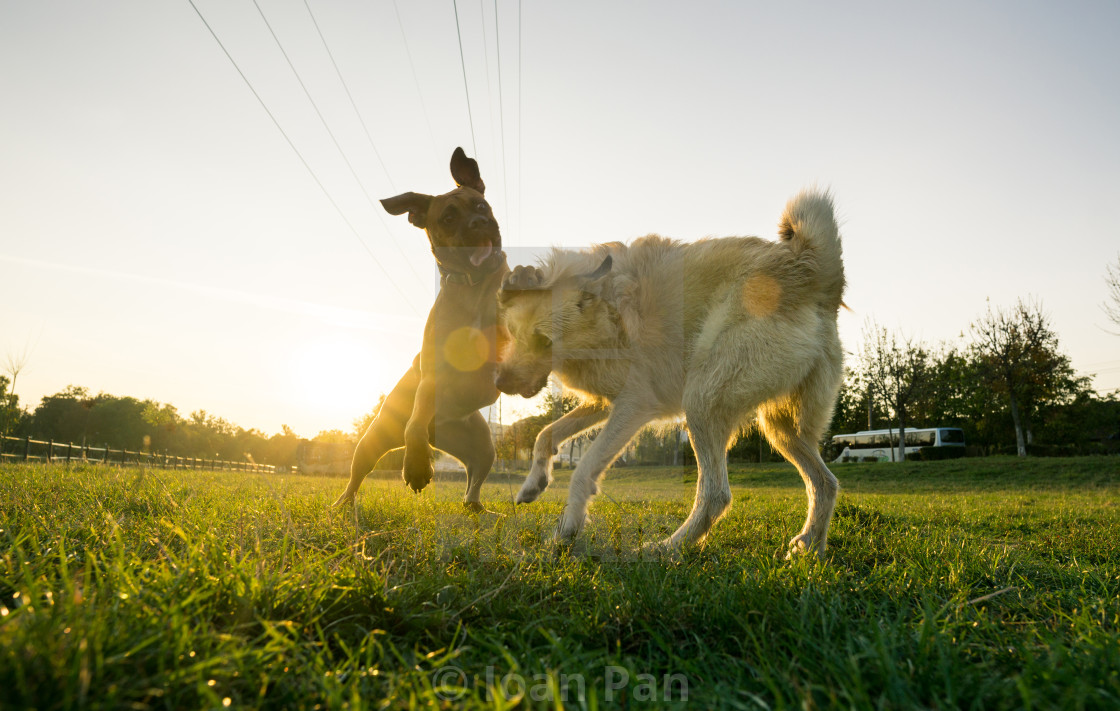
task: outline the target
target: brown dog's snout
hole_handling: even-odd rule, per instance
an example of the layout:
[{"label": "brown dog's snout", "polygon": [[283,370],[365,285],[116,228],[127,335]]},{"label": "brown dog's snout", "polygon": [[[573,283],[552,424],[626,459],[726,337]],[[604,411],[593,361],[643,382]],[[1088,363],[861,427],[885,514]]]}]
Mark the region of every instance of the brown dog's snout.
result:
[{"label": "brown dog's snout", "polygon": [[474,235],[482,234],[489,236],[497,233],[497,223],[488,217],[483,215],[472,215],[467,220],[464,226],[467,233]]}]

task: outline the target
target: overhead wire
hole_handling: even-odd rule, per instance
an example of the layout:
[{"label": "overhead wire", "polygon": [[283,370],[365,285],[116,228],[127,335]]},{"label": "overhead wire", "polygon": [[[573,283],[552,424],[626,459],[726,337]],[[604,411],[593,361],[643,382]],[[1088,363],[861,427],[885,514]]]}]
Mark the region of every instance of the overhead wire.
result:
[{"label": "overhead wire", "polygon": [[486,100],[486,107],[488,112],[489,126],[491,134],[491,148],[496,150],[497,141],[495,138],[495,123],[493,120],[493,95],[489,61],[489,46],[486,28],[485,7],[485,0],[479,0],[480,22],[480,26],[482,35],[483,73],[486,80],[487,95]]},{"label": "overhead wire", "polygon": [[308,0],[303,0],[309,15],[339,80],[342,85],[351,106],[362,127],[369,144],[385,174],[387,180],[392,190],[396,193],[396,188],[381,154],[377,148],[361,112],[358,108],[347,83],[339,67],[317,20]]},{"label": "overhead wire", "polygon": [[417,316],[421,315],[409,298],[361,237],[358,231],[345,214],[278,120],[219,37],[193,0],[188,1],[202,22],[256,99],[312,178],[353,235],[366,251],[389,282]]},{"label": "overhead wire", "polygon": [[437,151],[436,141],[434,131],[426,105],[414,62],[412,56],[397,2],[397,0],[393,0],[394,9],[409,65],[425,119],[431,141],[431,145],[433,152]]},{"label": "overhead wire", "polygon": [[509,209],[508,174],[506,163],[506,136],[504,122],[504,108],[502,83],[499,22],[497,0],[494,0],[495,44],[496,48],[497,70],[499,101],[499,118],[500,128],[504,202],[506,222],[508,223]]},{"label": "overhead wire", "polygon": [[288,65],[335,147],[373,210],[374,214],[411,271],[418,281],[423,281],[383,218],[381,207],[372,197],[347,156],[311,94],[287,52],[272,27],[259,4],[258,0],[252,0],[259,14],[277,45]]},{"label": "overhead wire", "polygon": [[461,32],[458,10],[457,9],[457,0],[453,0],[453,6],[454,10],[459,47],[464,87],[466,97],[467,109],[472,139],[472,146],[474,154],[477,158],[478,153],[473,120],[473,114],[471,108],[469,92]]},{"label": "overhead wire", "polygon": [[518,234],[523,233],[523,219],[522,182],[522,147],[523,125],[522,120],[523,88],[522,76],[523,72],[522,51],[522,11],[523,7],[522,0],[519,0],[518,11],[518,131],[518,162],[517,171],[518,189],[517,193],[518,205]]}]

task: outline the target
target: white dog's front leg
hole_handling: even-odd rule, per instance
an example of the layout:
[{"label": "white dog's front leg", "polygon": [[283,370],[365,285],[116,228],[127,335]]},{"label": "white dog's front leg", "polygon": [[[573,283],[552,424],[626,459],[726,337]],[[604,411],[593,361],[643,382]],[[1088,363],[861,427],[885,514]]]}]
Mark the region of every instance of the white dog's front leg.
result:
[{"label": "white dog's front leg", "polygon": [[607,406],[598,402],[584,403],[544,428],[537,437],[534,445],[532,466],[530,472],[515,498],[516,503],[529,503],[537,499],[552,481],[552,463],[560,445],[568,439],[605,419],[610,410]]},{"label": "white dog's front leg", "polygon": [[640,429],[653,418],[651,410],[638,403],[626,403],[616,402],[604,428],[585,453],[573,473],[569,490],[568,502],[559,522],[555,537],[558,542],[568,542],[581,531],[587,519],[587,511],[590,500],[598,491],[597,482],[604,471]]}]

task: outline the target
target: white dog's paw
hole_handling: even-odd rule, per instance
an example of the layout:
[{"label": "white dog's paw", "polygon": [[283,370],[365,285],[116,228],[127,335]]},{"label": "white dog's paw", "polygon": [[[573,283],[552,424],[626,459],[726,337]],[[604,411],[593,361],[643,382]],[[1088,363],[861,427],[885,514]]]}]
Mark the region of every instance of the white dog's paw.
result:
[{"label": "white dog's paw", "polygon": [[823,542],[819,545],[816,543],[811,535],[807,533],[801,533],[790,540],[785,557],[786,560],[791,560],[796,556],[805,555],[811,553],[815,553],[820,558],[824,559],[824,547]]},{"label": "white dog's paw", "polygon": [[536,500],[544,491],[550,483],[546,475],[537,473],[534,468],[516,495],[515,502],[519,504],[527,504]]},{"label": "white dog's paw", "polygon": [[536,500],[543,491],[543,488],[539,487],[534,487],[528,486],[528,482],[517,492],[515,499],[515,503],[520,504],[526,504],[531,503]]},{"label": "white dog's paw", "polygon": [[589,520],[585,513],[583,516],[571,516],[566,509],[561,517],[557,528],[553,537],[554,542],[562,544],[571,543],[582,530],[584,526]]}]

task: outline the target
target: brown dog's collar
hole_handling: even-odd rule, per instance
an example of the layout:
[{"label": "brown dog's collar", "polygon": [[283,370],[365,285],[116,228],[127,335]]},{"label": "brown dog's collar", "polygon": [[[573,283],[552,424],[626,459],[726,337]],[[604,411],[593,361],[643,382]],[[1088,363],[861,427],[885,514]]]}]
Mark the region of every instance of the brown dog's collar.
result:
[{"label": "brown dog's collar", "polygon": [[484,276],[476,278],[470,274],[465,272],[452,272],[446,271],[441,268],[440,271],[441,278],[440,279],[441,286],[444,284],[452,284],[468,286],[473,286],[481,281]]}]

